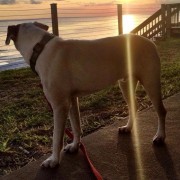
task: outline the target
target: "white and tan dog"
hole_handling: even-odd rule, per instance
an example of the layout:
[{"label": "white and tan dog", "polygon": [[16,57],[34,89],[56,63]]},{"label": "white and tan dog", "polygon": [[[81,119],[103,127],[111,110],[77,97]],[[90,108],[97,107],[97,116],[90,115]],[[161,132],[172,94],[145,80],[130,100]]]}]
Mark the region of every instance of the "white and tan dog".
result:
[{"label": "white and tan dog", "polygon": [[[89,40],[64,40],[58,37],[55,37],[46,44],[44,49],[39,56],[35,65],[35,69],[39,76],[43,87],[44,94],[51,105],[53,110],[54,121],[53,144],[53,148],[52,155],[42,163],[43,166],[48,167],[54,167],[60,162],[60,152],[63,146],[63,139],[66,120],[69,112],[72,129],[74,134],[74,138],[73,142],[65,147],[66,151],[74,152],[78,149],[80,141],[81,130],[80,123],[80,116],[78,102],[78,97],[84,95],[100,90],[118,81],[126,101],[130,108],[130,102],[128,92],[128,86],[129,74],[127,70],[127,37],[130,41],[130,46],[131,60],[133,65],[132,74],[133,78],[134,92],[138,81],[143,85],[151,100],[158,115],[158,129],[153,141],[158,144],[164,142],[165,138],[165,123],[166,111],[163,105],[161,96],[160,73],[160,60],[155,45],[149,39],[135,35],[123,35],[115,37],[110,37],[102,39],[87,41]],[[22,55],[27,63],[30,64],[29,62],[33,52],[33,47],[39,42],[40,42],[44,35],[48,35],[48,26],[38,23],[26,23],[13,26],[9,26],[7,34],[6,44],[9,44],[11,39],[13,40],[16,48]],[[131,117],[131,110],[129,110],[130,114],[127,125],[119,128],[119,132],[127,132],[131,131],[133,125],[133,121]]]}]

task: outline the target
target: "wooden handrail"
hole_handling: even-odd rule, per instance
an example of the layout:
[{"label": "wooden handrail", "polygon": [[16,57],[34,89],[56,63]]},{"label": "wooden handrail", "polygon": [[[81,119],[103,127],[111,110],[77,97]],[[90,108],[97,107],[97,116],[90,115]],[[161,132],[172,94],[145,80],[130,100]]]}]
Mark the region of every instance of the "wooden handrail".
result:
[{"label": "wooden handrail", "polygon": [[180,3],[175,3],[173,4],[168,4],[166,5],[170,5],[171,8],[180,7]]},{"label": "wooden handrail", "polygon": [[176,22],[178,23],[174,23],[170,24],[172,25],[172,28],[178,26],[180,27],[180,22]]},{"label": "wooden handrail", "polygon": [[156,18],[161,15],[161,9],[160,9],[157,11],[151,16],[138,26],[130,32],[133,33],[135,33],[139,31],[141,29],[148,25],[150,23]]}]

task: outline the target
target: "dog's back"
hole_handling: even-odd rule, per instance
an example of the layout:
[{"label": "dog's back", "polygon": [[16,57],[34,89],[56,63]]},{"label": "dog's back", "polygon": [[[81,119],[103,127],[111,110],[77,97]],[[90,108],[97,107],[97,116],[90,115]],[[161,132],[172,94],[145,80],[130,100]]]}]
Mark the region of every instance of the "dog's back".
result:
[{"label": "dog's back", "polygon": [[[128,78],[127,62],[128,50],[131,54],[131,57],[133,76],[136,76],[137,79],[141,81],[141,77],[149,73],[153,73],[149,71],[157,71],[157,75],[159,72],[159,59],[156,48],[153,42],[143,37],[131,34],[129,35],[123,35],[114,37],[110,37],[101,39],[88,41],[84,40],[62,40],[58,42],[62,60],[65,59],[67,67],[65,67],[65,71],[69,71],[71,75],[71,81],[75,89],[82,87],[82,91],[94,90],[98,90],[111,84],[115,82],[120,79],[124,79]],[[130,49],[127,49],[128,40],[130,43]]]}]

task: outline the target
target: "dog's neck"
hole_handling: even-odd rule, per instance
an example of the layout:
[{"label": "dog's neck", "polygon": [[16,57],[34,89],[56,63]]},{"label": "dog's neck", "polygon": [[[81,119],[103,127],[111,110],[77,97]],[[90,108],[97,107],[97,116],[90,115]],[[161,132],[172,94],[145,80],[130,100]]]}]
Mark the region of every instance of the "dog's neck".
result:
[{"label": "dog's neck", "polygon": [[22,28],[19,33],[20,35],[18,37],[17,48],[23,57],[27,64],[30,64],[30,59],[32,55],[33,51],[33,47],[38,43],[47,32],[42,30],[38,28],[34,28],[30,29],[29,27],[29,29],[25,31]]},{"label": "dog's neck", "polygon": [[33,52],[30,59],[30,66],[33,72],[35,72],[37,74],[35,67],[36,65],[37,60],[39,56],[42,52],[48,42],[55,37],[53,34],[45,34],[41,40],[41,41],[36,44],[33,48]]}]

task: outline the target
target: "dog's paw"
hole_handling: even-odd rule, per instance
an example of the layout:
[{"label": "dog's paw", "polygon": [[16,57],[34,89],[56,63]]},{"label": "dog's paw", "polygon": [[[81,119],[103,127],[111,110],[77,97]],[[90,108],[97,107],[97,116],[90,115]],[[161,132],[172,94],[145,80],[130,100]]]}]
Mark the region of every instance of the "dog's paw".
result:
[{"label": "dog's paw", "polygon": [[123,127],[119,127],[119,133],[123,134],[124,133],[130,133],[131,132],[131,128],[127,126],[121,126]]},{"label": "dog's paw", "polygon": [[49,168],[48,167],[52,168],[56,167],[59,163],[59,160],[55,158],[52,156],[51,156],[45,160],[41,165],[43,167]]},{"label": "dog's paw", "polygon": [[164,145],[165,143],[165,136],[161,136],[155,135],[153,139],[153,144],[156,145]]},{"label": "dog's paw", "polygon": [[78,152],[78,151],[80,144],[81,143],[70,143],[69,145],[68,143],[64,149],[65,152],[72,153]]}]

